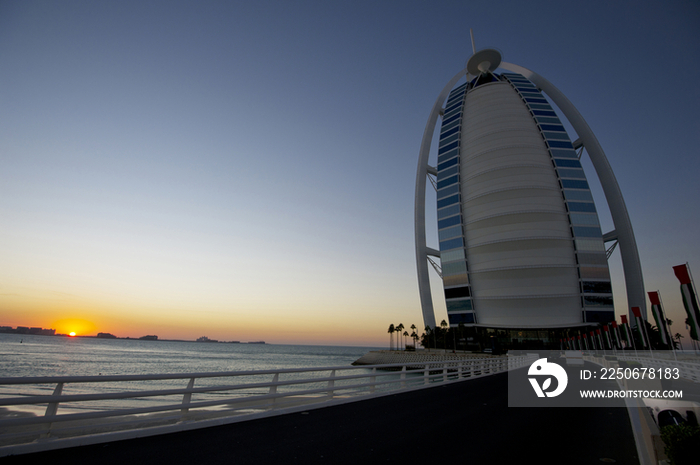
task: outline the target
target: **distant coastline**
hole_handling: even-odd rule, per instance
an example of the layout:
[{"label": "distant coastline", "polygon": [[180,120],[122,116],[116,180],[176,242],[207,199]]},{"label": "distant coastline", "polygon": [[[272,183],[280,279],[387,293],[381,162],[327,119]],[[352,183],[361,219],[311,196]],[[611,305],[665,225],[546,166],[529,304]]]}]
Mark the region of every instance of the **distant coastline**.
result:
[{"label": "distant coastline", "polygon": [[100,332],[96,335],[78,335],[72,336],[68,334],[57,334],[55,329],[48,329],[37,327],[18,326],[14,328],[10,326],[0,326],[0,334],[6,334],[44,336],[71,337],[80,338],[112,339],[127,340],[156,341],[181,342],[195,342],[218,343],[255,344],[266,344],[266,341],[251,341],[247,342],[235,341],[222,341],[210,339],[204,335],[196,340],[168,339],[161,339],[156,335],[148,335],[136,338],[132,337],[119,337],[110,333]]}]

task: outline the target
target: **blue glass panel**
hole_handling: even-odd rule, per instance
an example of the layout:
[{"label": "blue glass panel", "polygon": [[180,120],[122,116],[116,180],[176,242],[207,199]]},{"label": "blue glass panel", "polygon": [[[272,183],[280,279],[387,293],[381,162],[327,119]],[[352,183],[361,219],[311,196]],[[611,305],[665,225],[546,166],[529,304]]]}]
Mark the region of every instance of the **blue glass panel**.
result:
[{"label": "blue glass panel", "polygon": [[615,317],[614,310],[604,311],[590,311],[586,310],[588,311],[584,311],[585,317],[585,321],[588,322],[606,324],[615,321]]},{"label": "blue glass panel", "polygon": [[459,100],[463,97],[465,92],[461,90],[461,92],[449,94],[451,95],[446,103],[446,106],[450,106],[455,102]]},{"label": "blue glass panel", "polygon": [[462,236],[457,238],[451,239],[446,241],[440,242],[440,251],[448,250],[463,247],[463,240]]},{"label": "blue glass panel", "polygon": [[523,97],[534,98],[541,98],[541,94],[537,92],[529,92],[521,90],[520,93]]},{"label": "blue glass panel", "polygon": [[446,301],[447,309],[448,312],[453,311],[459,311],[472,310],[472,304],[471,299],[467,299],[463,300],[450,300]]},{"label": "blue glass panel", "polygon": [[471,324],[475,323],[475,317],[474,313],[448,313],[448,317],[450,325],[459,325],[460,323],[465,324]]},{"label": "blue glass panel", "polygon": [[458,142],[454,142],[452,143],[447,145],[439,149],[438,153],[439,155],[445,153],[454,148],[458,147]]},{"label": "blue glass panel", "polygon": [[465,275],[467,272],[466,266],[466,262],[462,260],[463,261],[458,261],[450,263],[442,263],[442,272],[444,277],[450,276],[461,275]]},{"label": "blue glass panel", "polygon": [[448,207],[438,210],[438,218],[440,219],[449,217],[460,213],[460,206],[459,204],[455,204]]},{"label": "blue glass panel", "polygon": [[578,155],[576,153],[573,149],[565,150],[567,149],[562,149],[550,148],[550,151],[553,157],[558,158],[574,158],[578,159]]},{"label": "blue glass panel", "polygon": [[458,113],[448,118],[443,119],[443,124],[446,124],[461,118],[461,113]]},{"label": "blue glass panel", "polygon": [[593,214],[570,213],[570,220],[571,224],[576,225],[588,225],[599,226],[597,215]]},{"label": "blue glass panel", "polygon": [[444,118],[448,118],[447,119],[456,115],[461,115],[462,113],[462,106],[460,105],[456,108],[454,109],[449,112],[444,113]]},{"label": "blue glass panel", "polygon": [[578,159],[555,159],[555,162],[556,166],[560,167],[564,167],[581,168],[581,165]]},{"label": "blue glass panel", "polygon": [[438,221],[438,229],[444,229],[444,228],[456,225],[461,224],[461,215],[458,215]]},{"label": "blue glass panel", "polygon": [[543,131],[561,131],[565,132],[565,128],[561,125],[543,124],[539,125]]},{"label": "blue glass panel", "polygon": [[548,103],[547,100],[546,100],[542,98],[526,97],[525,100],[527,102],[535,103],[539,103],[543,104],[544,103]]},{"label": "blue glass panel", "polygon": [[606,266],[608,263],[606,255],[604,245],[600,253],[582,253],[577,251],[577,258],[578,262],[582,265],[597,265]]},{"label": "blue glass panel", "polygon": [[466,82],[464,83],[452,90],[450,95],[452,95],[456,93],[461,91],[461,90],[466,88],[467,84]]},{"label": "blue glass panel", "polygon": [[539,116],[544,116],[551,117],[556,116],[556,113],[554,111],[536,110],[532,110],[534,115]]},{"label": "blue glass panel", "polygon": [[613,307],[613,298],[604,296],[584,296],[584,303],[585,307],[592,306],[598,307],[599,306],[606,307]]},{"label": "blue glass panel", "polygon": [[459,154],[459,150],[460,149],[456,148],[452,150],[439,155],[438,158],[438,163],[441,164],[446,161],[455,157]]},{"label": "blue glass panel", "polygon": [[[560,120],[556,117],[541,116],[537,116],[535,120],[541,123],[550,123],[561,124]],[[556,115],[555,113],[550,111],[545,113],[554,113],[554,115]]]},{"label": "blue glass panel", "polygon": [[564,190],[564,194],[567,201],[577,200],[584,201],[593,201],[593,199],[590,191],[582,191]]},{"label": "blue glass panel", "polygon": [[531,109],[550,110],[551,112],[552,108],[549,104],[543,104],[531,103],[529,104],[528,104]]},{"label": "blue glass panel", "polygon": [[454,184],[452,185],[444,188],[437,191],[437,199],[441,199],[450,195],[455,194],[459,192],[459,184]]},{"label": "blue glass panel", "polygon": [[457,141],[459,137],[459,134],[454,134],[452,135],[441,139],[439,143],[441,147],[446,146],[453,142],[453,141]]},{"label": "blue glass panel", "polygon": [[464,286],[460,287],[457,287],[444,289],[445,299],[455,299],[459,298],[470,297],[470,290],[469,286]]},{"label": "blue glass panel", "polygon": [[437,176],[438,181],[442,180],[443,178],[445,179],[448,177],[459,173],[459,166],[456,165],[452,166],[452,167],[438,171],[438,178]]},{"label": "blue glass panel", "polygon": [[561,178],[586,179],[583,169],[567,168],[559,168],[558,173]]},{"label": "blue glass panel", "polygon": [[588,183],[586,181],[576,180],[562,180],[562,185],[564,188],[581,189],[589,189]]},{"label": "blue glass panel", "polygon": [[442,208],[459,202],[459,195],[453,195],[455,196],[448,197],[444,199],[442,199],[437,202],[437,206],[438,208]]},{"label": "blue glass panel", "polygon": [[457,120],[447,124],[443,124],[441,128],[442,132],[441,134],[443,134],[448,130],[459,126],[461,122],[461,120]]},{"label": "blue glass panel", "polygon": [[548,140],[547,143],[549,147],[558,148],[568,148],[573,149],[573,146],[570,141],[563,141],[551,140],[553,141]]},{"label": "blue glass panel", "polygon": [[460,128],[459,126],[456,126],[451,129],[446,131],[443,131],[440,136],[440,141],[441,141],[450,136],[457,133],[458,132]]},{"label": "blue glass panel", "polygon": [[448,107],[445,110],[445,114],[446,114],[452,111],[462,105],[462,101],[460,100],[458,100],[454,103],[450,103]]},{"label": "blue glass panel", "polygon": [[459,177],[460,176],[457,175],[450,177],[438,182],[437,184],[437,188],[438,190],[458,182],[459,181]]},{"label": "blue glass panel", "polygon": [[453,250],[442,252],[440,252],[440,260],[442,264],[448,263],[449,262],[456,261],[460,260],[464,262],[465,257],[465,253],[464,249],[453,249]]},{"label": "blue glass panel", "polygon": [[443,229],[438,232],[440,242],[443,242],[449,239],[462,236],[462,228],[461,223],[460,225],[449,227],[451,228]]},{"label": "blue glass panel", "polygon": [[569,138],[567,133],[563,132],[556,132],[546,131],[543,133],[548,140],[564,140],[569,141]]},{"label": "blue glass panel", "polygon": [[515,87],[520,90],[532,90],[534,91],[538,89],[532,84],[518,82],[518,83],[515,84]]},{"label": "blue glass panel", "polygon": [[569,211],[576,212],[589,212],[593,213],[596,212],[594,203],[571,202],[568,202],[567,204]]},{"label": "blue glass panel", "polygon": [[602,235],[601,229],[599,227],[585,226],[573,226],[575,237],[601,237]]},{"label": "blue glass panel", "polygon": [[612,292],[611,283],[607,281],[601,282],[597,282],[583,281],[581,284],[584,293],[607,294],[611,294]]},{"label": "blue glass panel", "polygon": [[438,165],[438,171],[440,171],[444,169],[459,163],[459,158],[455,157]]}]

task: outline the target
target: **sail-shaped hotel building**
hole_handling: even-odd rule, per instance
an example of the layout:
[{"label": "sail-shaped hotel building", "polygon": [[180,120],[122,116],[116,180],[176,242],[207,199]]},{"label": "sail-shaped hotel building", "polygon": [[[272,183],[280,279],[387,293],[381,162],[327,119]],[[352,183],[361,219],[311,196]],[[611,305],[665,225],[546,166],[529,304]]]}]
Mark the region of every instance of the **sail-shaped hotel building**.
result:
[{"label": "sail-shaped hotel building", "polygon": [[[640,261],[632,228],[620,189],[605,155],[593,133],[571,102],[546,79],[520,66],[501,62],[500,51],[488,49],[473,54],[466,67],[444,87],[433,108],[421,144],[416,185],[415,235],[419,289],[425,326],[436,327],[428,270],[431,261],[441,275],[450,325],[519,329],[573,328],[615,321],[613,299],[605,242],[617,241],[621,253],[629,306],[646,308]],[[603,234],[587,179],[579,159],[585,148],[603,188],[615,229]],[[431,177],[437,190],[438,249],[426,246],[425,219],[425,187]],[[440,118],[437,161],[429,165],[430,147]],[[574,129],[575,136],[568,134],[552,101]]]}]

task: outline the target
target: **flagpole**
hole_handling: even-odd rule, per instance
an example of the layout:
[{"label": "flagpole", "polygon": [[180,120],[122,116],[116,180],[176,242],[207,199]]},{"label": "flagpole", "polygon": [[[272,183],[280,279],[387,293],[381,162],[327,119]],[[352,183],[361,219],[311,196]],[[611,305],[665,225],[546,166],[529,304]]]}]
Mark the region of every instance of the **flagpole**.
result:
[{"label": "flagpole", "polygon": [[[645,321],[643,317],[640,317],[640,318],[645,335],[646,340],[650,353],[652,360],[654,357],[651,342],[650,337],[649,339],[648,332],[646,326]],[[640,316],[641,314],[641,308],[640,310]]]},{"label": "flagpole", "polygon": [[675,350],[675,346],[673,342],[673,338],[671,332],[670,327],[668,324],[668,320],[666,317],[664,308],[662,300],[660,295],[660,291],[657,290],[657,294],[660,304],[662,315],[663,324],[666,329],[666,333],[670,340],[669,342],[672,348],[674,356],[674,360],[677,361],[677,355]]}]

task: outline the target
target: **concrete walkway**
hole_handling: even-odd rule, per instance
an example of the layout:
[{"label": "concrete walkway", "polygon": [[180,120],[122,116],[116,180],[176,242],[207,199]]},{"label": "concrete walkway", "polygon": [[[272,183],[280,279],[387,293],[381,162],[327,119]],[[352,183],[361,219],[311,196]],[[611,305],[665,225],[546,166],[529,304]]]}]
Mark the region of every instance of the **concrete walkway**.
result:
[{"label": "concrete walkway", "polygon": [[101,464],[287,464],[457,463],[480,464],[508,464],[532,462],[539,464],[594,464],[612,459],[618,464],[639,464],[627,412],[624,408],[507,408],[507,373],[473,380],[320,409],[187,432],[3,458],[0,463]]}]

